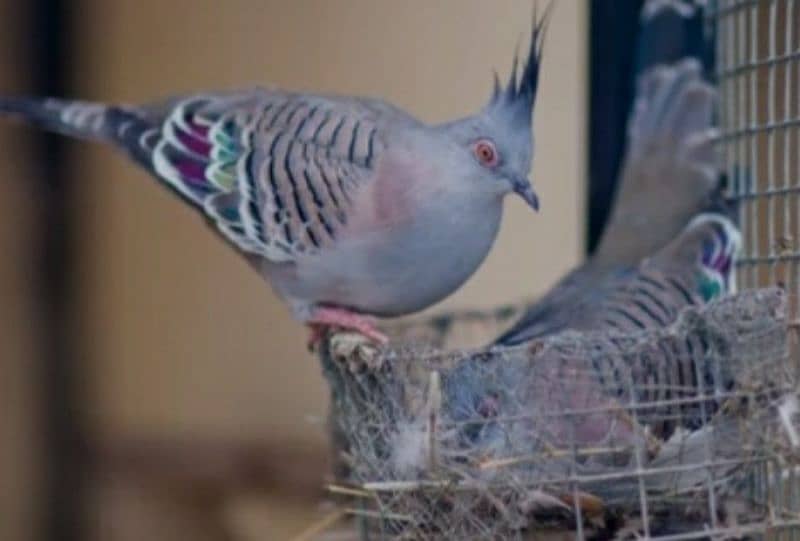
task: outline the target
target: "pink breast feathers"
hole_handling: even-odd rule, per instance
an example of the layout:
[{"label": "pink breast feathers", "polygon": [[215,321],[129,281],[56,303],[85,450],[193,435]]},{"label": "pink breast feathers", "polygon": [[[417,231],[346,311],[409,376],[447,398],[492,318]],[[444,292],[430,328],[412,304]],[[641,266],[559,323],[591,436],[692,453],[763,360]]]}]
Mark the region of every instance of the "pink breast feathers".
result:
[{"label": "pink breast feathers", "polygon": [[414,201],[421,200],[419,190],[424,188],[426,183],[423,179],[428,178],[430,173],[417,166],[410,167],[406,164],[401,164],[391,160],[383,160],[376,172],[374,181],[367,190],[366,196],[372,199],[371,223],[365,225],[372,229],[377,228],[390,228],[413,220],[417,206]]}]

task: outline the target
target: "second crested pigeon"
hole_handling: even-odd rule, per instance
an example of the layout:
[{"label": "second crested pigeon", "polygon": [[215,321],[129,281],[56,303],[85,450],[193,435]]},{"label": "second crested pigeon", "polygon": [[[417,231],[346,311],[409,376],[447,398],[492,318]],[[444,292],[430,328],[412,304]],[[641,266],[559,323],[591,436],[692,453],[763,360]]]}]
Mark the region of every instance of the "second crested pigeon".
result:
[{"label": "second crested pigeon", "polygon": [[518,76],[516,56],[510,79],[504,87],[495,76],[494,94],[482,110],[466,118],[432,126],[378,99],[316,95],[261,88],[227,93],[201,93],[143,106],[108,105],[50,98],[0,97],[0,113],[13,115],[62,134],[109,143],[125,151],[131,158],[206,216],[222,237],[239,249],[299,318],[317,331],[329,327],[348,328],[382,343],[386,337],[376,329],[371,316],[397,316],[421,310],[451,294],[473,274],[485,258],[498,233],[504,196],[514,191],[536,210],[540,203],[528,179],[532,161],[532,114],[538,86],[543,36],[548,15],[535,19],[526,62]]},{"label": "second crested pigeon", "polygon": [[[629,121],[627,149],[610,218],[596,251],[588,260],[569,273],[552,289],[532,305],[515,325],[498,339],[499,344],[511,345],[580,326],[585,331],[593,325],[603,327],[605,315],[600,308],[611,293],[636,274],[642,260],[651,257],[677,237],[693,218],[702,213],[719,213],[724,221],[731,212],[722,199],[719,164],[715,149],[717,132],[712,125],[717,95],[715,89],[704,80],[701,64],[697,60],[704,45],[702,38],[689,31],[702,21],[702,11],[695,6],[674,0],[648,0],[643,7],[639,50],[642,72],[637,81],[637,91]],[[729,222],[728,236],[735,245],[735,226]],[[687,271],[694,268],[694,259],[679,262],[687,265]],[[698,280],[693,286],[704,288],[705,280]],[[653,320],[648,323],[658,325],[670,322]],[[700,44],[688,43],[696,37]],[[724,275],[733,271],[726,268]],[[691,295],[702,293],[692,290]]]}]

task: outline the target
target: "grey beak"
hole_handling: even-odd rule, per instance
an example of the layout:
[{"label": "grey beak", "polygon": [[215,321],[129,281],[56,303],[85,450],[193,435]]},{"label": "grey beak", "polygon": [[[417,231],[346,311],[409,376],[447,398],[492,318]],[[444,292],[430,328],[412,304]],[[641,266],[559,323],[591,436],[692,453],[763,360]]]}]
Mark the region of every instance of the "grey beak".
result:
[{"label": "grey beak", "polygon": [[515,177],[510,179],[513,187],[513,191],[523,198],[533,210],[538,211],[539,209],[539,199],[537,195],[534,191],[528,179],[520,177]]}]

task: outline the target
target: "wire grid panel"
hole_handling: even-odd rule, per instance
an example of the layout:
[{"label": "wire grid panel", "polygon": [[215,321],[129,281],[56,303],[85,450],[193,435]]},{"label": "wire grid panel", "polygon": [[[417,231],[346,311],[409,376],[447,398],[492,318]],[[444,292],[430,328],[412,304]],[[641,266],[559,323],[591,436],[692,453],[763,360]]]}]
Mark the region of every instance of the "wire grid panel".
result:
[{"label": "wire grid panel", "polygon": [[688,309],[673,326],[637,333],[565,333],[520,347],[447,353],[418,345],[396,346],[359,367],[360,355],[335,353],[340,349],[332,341],[322,360],[333,396],[331,415],[342,468],[332,491],[352,498],[345,509],[360,518],[364,539],[414,540],[543,539],[546,533],[566,532],[580,539],[635,536],[664,539],[752,536],[793,524],[797,518],[783,513],[770,489],[770,472],[780,471],[772,463],[786,461],[796,429],[794,420],[784,421],[781,413],[796,407],[794,380],[786,368],[785,295],[774,289],[726,299],[700,310]]},{"label": "wire grid panel", "polygon": [[[744,244],[737,268],[737,283],[743,289],[772,285],[784,288],[788,292],[790,326],[793,330],[790,345],[790,363],[796,374],[800,368],[800,349],[797,342],[798,298],[800,291],[800,141],[800,2],[793,0],[717,0],[717,7],[710,15],[717,31],[716,64],[720,98],[721,149],[728,181],[729,195],[739,203],[739,218]],[[772,487],[761,496],[779,500],[784,512],[796,516],[800,510],[798,496],[800,479],[796,467],[774,467],[765,473],[762,485]],[[800,532],[795,528],[780,533],[776,538],[800,539]]]},{"label": "wire grid panel", "polygon": [[740,223],[744,235],[744,248],[738,264],[738,284],[742,288],[776,285],[785,288],[790,296],[793,320],[797,317],[797,297],[800,290],[800,121],[800,2],[793,0],[718,0],[717,10],[711,13],[717,25],[717,73],[720,92],[721,147],[731,196],[739,201]]}]

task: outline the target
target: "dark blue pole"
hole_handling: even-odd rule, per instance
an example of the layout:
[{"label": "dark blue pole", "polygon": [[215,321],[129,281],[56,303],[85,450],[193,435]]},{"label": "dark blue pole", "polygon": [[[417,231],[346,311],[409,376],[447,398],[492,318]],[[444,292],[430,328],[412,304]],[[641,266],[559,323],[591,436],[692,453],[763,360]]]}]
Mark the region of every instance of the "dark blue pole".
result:
[{"label": "dark blue pole", "polygon": [[[40,368],[43,421],[43,508],[40,538],[46,541],[81,541],[87,538],[86,525],[85,494],[88,466],[82,418],[81,369],[75,352],[74,253],[72,243],[74,227],[73,194],[69,180],[68,146],[64,139],[37,131],[34,136],[35,175],[40,181],[37,210],[40,223],[36,267],[39,271],[37,296],[40,308],[37,321],[41,357]],[[31,4],[30,32],[26,32],[30,54],[32,93],[40,95],[67,95],[72,54],[69,9],[80,12],[79,0],[34,0]]]},{"label": "dark blue pole", "polygon": [[591,0],[590,12],[589,59],[590,63],[589,120],[589,183],[587,191],[587,253],[592,253],[596,247],[606,223],[616,189],[616,180],[624,150],[627,118],[634,95],[633,76],[635,65],[639,15],[644,0]]}]

